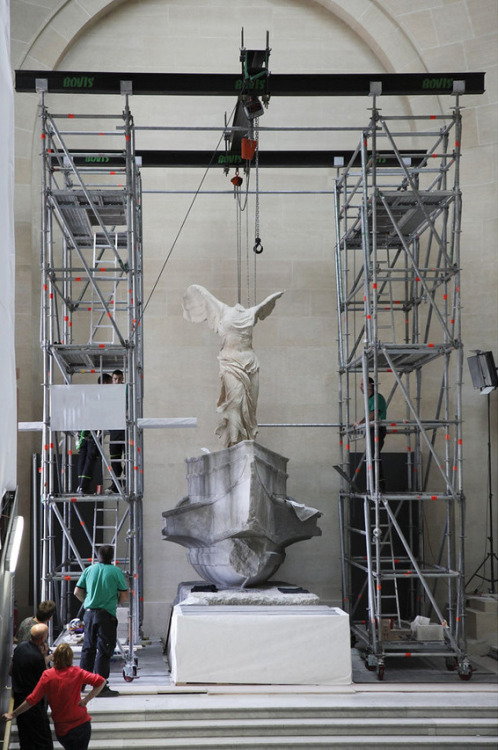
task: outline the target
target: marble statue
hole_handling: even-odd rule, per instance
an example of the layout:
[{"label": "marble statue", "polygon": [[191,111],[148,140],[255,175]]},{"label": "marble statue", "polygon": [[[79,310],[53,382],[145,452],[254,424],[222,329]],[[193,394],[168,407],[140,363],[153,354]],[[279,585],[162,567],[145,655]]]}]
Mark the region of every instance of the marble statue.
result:
[{"label": "marble statue", "polygon": [[186,460],[188,493],[173,509],[163,512],[163,538],[186,547],[189,562],[203,579],[223,589],[252,587],[265,583],[278,569],[285,559],[287,546],[322,534],[316,523],[322,514],[319,510],[299,503],[287,495],[286,487],[288,459],[253,441],[241,441],[237,445]]},{"label": "marble statue", "polygon": [[195,323],[207,321],[210,328],[220,335],[222,344],[218,358],[220,366],[221,390],[216,410],[223,415],[215,434],[222,439],[226,448],[245,440],[254,440],[258,432],[256,414],[259,385],[259,364],[252,347],[252,331],[258,320],[262,320],[271,314],[278,298],[282,296],[283,291],[272,294],[259,304],[246,309],[240,304],[230,306],[220,301],[201,285],[190,285],[184,293],[182,302],[184,319]]}]

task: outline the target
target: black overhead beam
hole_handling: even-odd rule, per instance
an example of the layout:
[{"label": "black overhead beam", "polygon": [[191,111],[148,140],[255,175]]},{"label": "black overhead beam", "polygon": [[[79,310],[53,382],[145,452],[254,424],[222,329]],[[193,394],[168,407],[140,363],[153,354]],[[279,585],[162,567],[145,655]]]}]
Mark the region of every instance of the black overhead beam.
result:
[{"label": "black overhead beam", "polygon": [[[121,94],[121,81],[130,81],[133,95],[219,96],[240,94],[244,81],[239,74],[220,74],[150,73],[74,71],[16,70],[15,86],[17,92],[34,92],[40,89],[36,81],[47,81],[47,92],[53,93],[117,94]],[[465,94],[484,94],[484,72],[453,72],[452,73],[362,74],[269,74],[268,90],[272,96],[368,96],[371,82],[381,82],[383,96],[412,96],[432,94],[438,95],[452,94],[454,81],[463,81]],[[252,89],[246,83],[244,88],[257,94],[263,93],[264,83],[262,78],[252,82]]]},{"label": "black overhead beam", "polygon": [[[211,167],[243,167],[246,163],[239,152],[231,151],[227,152],[191,151],[143,151],[137,150],[136,155],[142,157],[142,168],[151,167],[198,167],[202,168]],[[291,151],[270,151],[260,150],[258,156],[258,165],[262,168],[286,168],[290,167],[305,168],[328,168],[346,166],[353,157],[354,151],[323,151],[313,150]],[[387,167],[399,166],[399,162],[393,152],[377,154],[377,165]],[[419,151],[407,153],[412,159],[412,164],[421,162],[427,152]],[[361,154],[357,154],[352,166],[361,166]],[[248,162],[254,166],[255,160]]]},{"label": "black overhead beam", "polygon": [[[142,168],[166,167],[175,168],[208,168],[244,167],[246,163],[241,154],[234,151],[229,152],[157,150],[136,150],[134,155],[140,158]],[[259,166],[265,168],[284,168],[289,167],[314,168],[318,167],[327,168],[347,166],[353,157],[354,152],[349,150],[325,151],[264,151],[259,152]],[[81,150],[71,156],[77,168],[87,167],[124,168],[126,161],[125,155],[118,151],[108,151],[100,153]],[[399,167],[399,162],[393,152],[377,152],[377,167]],[[402,158],[411,158],[411,165],[419,165],[427,153],[423,150],[401,151]],[[53,168],[68,168],[62,161],[63,153],[51,154],[51,163]],[[361,154],[357,153],[351,166],[361,166]],[[254,160],[250,163],[254,165]]]}]

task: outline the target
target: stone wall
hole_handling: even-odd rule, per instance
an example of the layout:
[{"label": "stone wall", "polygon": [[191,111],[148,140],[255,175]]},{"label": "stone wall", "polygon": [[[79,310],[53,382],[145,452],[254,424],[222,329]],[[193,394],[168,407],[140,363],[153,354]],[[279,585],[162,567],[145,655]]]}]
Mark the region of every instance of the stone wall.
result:
[{"label": "stone wall", "polygon": [[[33,1],[15,0],[12,4],[12,68],[152,72],[238,72],[241,27],[247,47],[262,48],[270,31],[270,70],[275,73],[341,73],[486,71],[486,94],[465,97],[462,178],[464,208],[462,232],[463,293],[463,338],[467,349],[491,349],[498,356],[496,314],[497,248],[496,142],[497,130],[497,0],[382,0],[324,0],[317,2],[271,0],[106,2],[102,0]],[[144,316],[145,352],[145,416],[197,416],[198,429],[145,434],[144,546],[145,550],[145,633],[158,636],[164,632],[167,611],[180,581],[193,579],[182,549],[161,540],[161,512],[174,506],[186,491],[184,460],[204,449],[217,450],[215,405],[218,394],[217,335],[182,319],[181,294],[190,283],[200,283],[229,304],[236,302],[237,279],[235,206],[229,178],[217,171],[208,175],[196,199]],[[333,423],[337,421],[336,324],[333,264],[334,232],[332,189],[334,170],[287,169],[260,171],[260,190],[274,192],[260,197],[260,233],[265,247],[254,268],[254,202],[249,202],[247,226],[243,220],[243,285],[256,282],[258,300],[279,289],[287,290],[273,315],[254,331],[254,346],[262,367],[258,418],[261,423]],[[340,605],[340,553],[337,527],[338,441],[334,427],[261,427],[258,441],[289,458],[287,492],[299,502],[322,510],[322,536],[291,547],[278,577],[316,592],[325,602]],[[39,347],[39,285],[40,183],[38,101],[35,94],[16,94],[16,139],[17,355],[20,420],[41,419],[41,359]],[[144,272],[146,300],[176,238],[202,178],[202,170],[144,170]],[[467,565],[471,572],[482,560],[486,534],[486,404],[464,375],[464,484],[468,500]],[[267,127],[362,126],[368,123],[370,100],[351,98],[273,99],[260,124]],[[137,125],[221,126],[235,104],[232,99],[136,97],[130,101]],[[261,148],[290,149],[354,148],[359,134],[311,132],[261,134]],[[187,131],[138,133],[139,148],[215,149],[220,133]],[[46,100],[52,111],[120,112],[120,98],[51,96]],[[383,113],[404,114],[448,111],[452,104],[450,97],[400,98],[382,100]],[[37,436],[20,435],[18,476],[21,508],[29,515],[31,453],[39,449]],[[22,616],[31,611],[28,586],[29,540],[26,534],[23,560],[18,578],[17,597]],[[492,430],[495,447],[498,428],[494,408]],[[437,390],[423,397],[435,400]]]}]

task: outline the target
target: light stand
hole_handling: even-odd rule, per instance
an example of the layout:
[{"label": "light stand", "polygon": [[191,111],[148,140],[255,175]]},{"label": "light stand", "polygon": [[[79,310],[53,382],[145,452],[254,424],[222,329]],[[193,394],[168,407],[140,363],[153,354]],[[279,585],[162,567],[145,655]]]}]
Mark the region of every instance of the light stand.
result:
[{"label": "light stand", "polygon": [[[490,594],[496,594],[496,583],[498,579],[495,575],[495,563],[498,563],[498,557],[494,551],[492,493],[491,434],[491,422],[490,393],[498,387],[498,374],[492,352],[482,352],[478,351],[474,357],[467,358],[474,388],[479,388],[480,392],[487,396],[487,422],[488,444],[488,492],[489,542],[489,550],[484,559],[467,582],[466,588],[475,577],[490,583]],[[490,578],[485,578],[485,567],[489,560],[490,566]],[[478,573],[483,568],[483,574]]]}]

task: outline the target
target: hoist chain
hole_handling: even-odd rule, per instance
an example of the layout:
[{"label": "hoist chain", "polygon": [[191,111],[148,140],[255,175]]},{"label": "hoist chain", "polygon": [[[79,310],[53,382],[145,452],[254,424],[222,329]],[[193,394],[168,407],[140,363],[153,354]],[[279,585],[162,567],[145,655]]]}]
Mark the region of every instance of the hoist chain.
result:
[{"label": "hoist chain", "polygon": [[253,249],[254,253],[259,254],[263,252],[263,246],[261,242],[260,233],[259,197],[259,118],[256,118],[254,122],[254,137],[258,144],[256,148],[255,161],[255,243]]},{"label": "hoist chain", "polygon": [[235,196],[237,199],[235,203],[236,213],[236,232],[237,246],[236,250],[237,254],[237,271],[238,291],[238,295],[237,299],[239,304],[241,303],[241,277],[242,273],[241,242],[241,223],[240,198],[237,194],[237,191],[240,191],[240,185],[234,186]]}]

